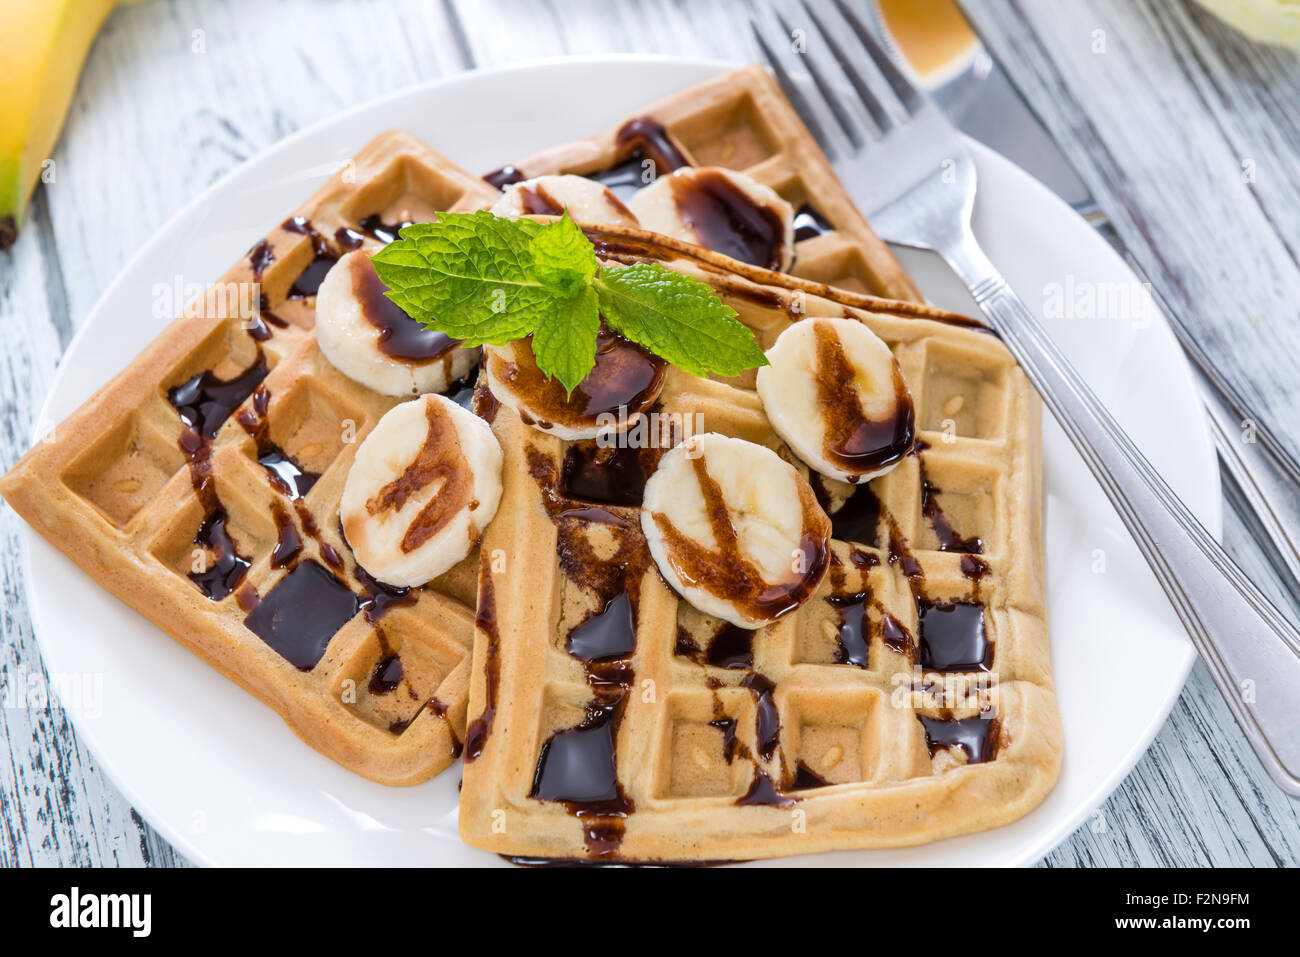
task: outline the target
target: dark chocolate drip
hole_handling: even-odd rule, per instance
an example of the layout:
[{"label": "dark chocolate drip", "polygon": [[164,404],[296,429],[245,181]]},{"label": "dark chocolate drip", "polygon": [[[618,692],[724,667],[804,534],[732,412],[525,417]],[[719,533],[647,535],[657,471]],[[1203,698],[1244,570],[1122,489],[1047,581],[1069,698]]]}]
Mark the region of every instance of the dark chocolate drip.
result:
[{"label": "dark chocolate drip", "polygon": [[288,298],[304,298],[316,295],[319,286],[330,269],[339,257],[337,252],[327,238],[320,234],[306,217],[295,216],[281,223],[281,229],[306,236],[311,239],[314,258],[295,279],[288,293]]},{"label": "dark chocolate drip", "polygon": [[830,783],[815,772],[805,763],[800,761],[797,766],[796,775],[793,783],[786,789],[792,791],[805,790],[830,786]]},{"label": "dark chocolate drip", "polygon": [[380,696],[389,694],[395,690],[400,684],[404,675],[403,665],[400,656],[395,653],[389,653],[380,659],[376,665],[369,682],[368,687],[370,694]]},{"label": "dark chocolate drip", "polygon": [[949,523],[937,499],[942,490],[934,486],[930,481],[923,460],[918,455],[921,489],[921,506],[923,515],[928,519],[937,537],[940,551],[958,552],[977,555],[983,553],[984,548],[982,540],[978,537],[963,538]]},{"label": "dark chocolate drip", "polygon": [[290,570],[262,599],[245,619],[245,625],[300,671],[310,671],[322,658],[331,638],[358,612],[358,600],[353,592],[323,566],[313,561],[302,561]]},{"label": "dark chocolate drip", "polygon": [[481,568],[476,620],[476,640],[484,639],[485,655],[484,707],[479,716],[468,723],[466,731],[464,758],[467,762],[479,758],[486,744],[496,713],[500,671],[499,652],[500,641],[497,623],[494,586],[488,568]]},{"label": "dark chocolate drip", "polygon": [[297,558],[302,548],[302,539],[288,512],[279,501],[272,503],[272,515],[277,528],[277,543],[272,552],[270,565],[274,568],[284,568]]},{"label": "dark chocolate drip", "polygon": [[590,662],[629,658],[635,650],[635,626],[630,597],[625,590],[608,599],[601,610],[593,614],[571,630],[566,641],[566,650],[575,657]]},{"label": "dark chocolate drip", "polygon": [[237,545],[227,530],[227,517],[224,510],[218,509],[207,516],[199,527],[193,540],[195,544],[203,547],[212,555],[202,572],[190,572],[189,577],[209,599],[219,602],[238,587],[251,563],[239,555]]},{"label": "dark chocolate drip", "polygon": [[393,223],[385,223],[380,215],[376,213],[367,216],[361,220],[359,224],[362,230],[385,244],[391,243],[399,238],[400,230],[406,226],[412,224],[414,220],[403,220]]},{"label": "dark chocolate drip", "polygon": [[265,271],[276,258],[268,240],[264,239],[251,249],[248,255],[248,259],[255,279],[260,279]]},{"label": "dark chocolate drip", "polygon": [[638,506],[642,503],[645,485],[665,450],[657,447],[634,447],[630,445],[602,446],[593,440],[572,443],[566,450],[561,479],[561,490],[565,495],[582,500],[620,506]]},{"label": "dark chocolate drip", "polygon": [[378,347],[381,352],[390,357],[415,364],[429,363],[446,357],[461,342],[440,332],[429,329],[413,319],[385,294],[390,288],[380,280],[369,257],[355,257],[350,263],[353,289],[361,308],[361,314],[370,325],[379,330]]},{"label": "dark chocolate drip", "polygon": [[794,238],[797,243],[832,231],[834,229],[815,208],[805,203],[796,211],[793,221]]},{"label": "dark chocolate drip", "polygon": [[828,597],[827,601],[838,611],[840,622],[838,632],[840,642],[834,661],[840,664],[847,664],[865,669],[869,667],[869,635],[867,615],[868,595],[865,591],[852,594]]},{"label": "dark chocolate drip", "polygon": [[683,222],[701,246],[742,262],[773,270],[781,268],[785,241],[784,224],[775,210],[756,202],[721,171],[706,169],[694,173],[688,180],[675,176],[671,183],[678,212]]},{"label": "dark chocolate drip", "polygon": [[249,397],[269,371],[264,355],[259,351],[256,360],[245,370],[230,380],[220,380],[210,371],[204,371],[168,391],[168,399],[177,410],[183,423],[205,439],[213,439],[220,427],[237,407]]},{"label": "dark chocolate drip", "polygon": [[827,427],[822,452],[828,459],[849,474],[864,475],[895,464],[912,451],[914,439],[914,407],[898,366],[893,363],[891,384],[896,405],[885,418],[868,419],[863,410],[855,371],[850,362],[838,334],[830,324],[825,322],[815,324],[816,364],[815,372]]},{"label": "dark chocolate drip", "polygon": [[748,674],[740,683],[754,694],[757,704],[757,739],[759,756],[765,761],[770,761],[779,742],[780,728],[779,713],[774,700],[775,685],[766,677],[755,672]]},{"label": "dark chocolate drip", "polygon": [[996,756],[998,742],[999,722],[994,719],[978,715],[970,718],[950,720],[918,716],[923,726],[929,752],[932,757],[941,749],[956,746],[964,750],[970,764],[986,763]]},{"label": "dark chocolate drip", "polygon": [[656,175],[662,175],[690,165],[684,153],[662,123],[650,116],[639,116],[626,121],[616,134],[616,144],[622,157],[640,159],[647,156],[654,162]]},{"label": "dark chocolate drip", "polygon": [[319,478],[319,474],[307,471],[294,459],[277,446],[269,445],[259,450],[258,463],[267,471],[272,484],[280,491],[292,499],[301,498],[307,494]]},{"label": "dark chocolate drip", "polygon": [[746,794],[737,800],[736,804],[740,806],[762,806],[789,807],[794,805],[799,799],[781,791],[763,769],[756,767],[754,778],[750,788]]},{"label": "dark chocolate drip", "polygon": [[523,181],[527,178],[525,174],[515,166],[507,164],[484,175],[482,179],[498,189],[502,189],[506,186]]},{"label": "dark chocolate drip", "polygon": [[920,664],[924,669],[944,672],[991,671],[993,647],[986,634],[984,611],[982,604],[965,602],[937,603],[922,599],[918,603]]}]

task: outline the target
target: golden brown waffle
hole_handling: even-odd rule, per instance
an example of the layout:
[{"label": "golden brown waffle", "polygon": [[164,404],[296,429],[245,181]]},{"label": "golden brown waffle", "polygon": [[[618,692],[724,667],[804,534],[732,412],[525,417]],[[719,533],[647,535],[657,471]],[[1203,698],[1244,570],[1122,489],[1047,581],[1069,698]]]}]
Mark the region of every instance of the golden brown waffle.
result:
[{"label": "golden brown waffle", "polygon": [[[644,160],[653,159],[660,174],[680,165],[719,166],[739,171],[774,189],[797,210],[794,276],[896,300],[921,301],[922,297],[900,265],[853,204],[823,154],[774,81],[761,67],[749,66],[707,81],[655,104],[615,128],[585,140],[551,148],[522,160],[489,177],[499,182],[567,172],[602,179],[624,199],[643,184]],[[667,131],[666,140],[655,124]]]},{"label": "golden brown waffle", "polygon": [[[476,209],[492,201],[497,192],[403,132],[379,136],[240,262],[124,370],[16,465],[0,486],[12,508],[108,589],[276,711],[310,745],[350,770],[385,784],[415,784],[445,768],[459,751],[463,734],[477,556],[415,593],[383,591],[359,571],[338,529],[338,503],[355,448],[394,402],[346,378],[321,357],[313,335],[315,286],[339,251],[375,242],[402,221],[429,219],[435,211]],[[187,386],[209,400],[207,420],[220,425],[211,441],[186,428],[172,399],[185,406],[187,397],[170,391]],[[262,315],[251,319],[239,308],[240,284],[260,283]],[[320,477],[299,499],[297,469]],[[246,625],[246,619],[285,649],[280,652]],[[268,464],[283,473],[274,483]]]},{"label": "golden brown waffle", "polygon": [[[1060,727],[1050,671],[1041,570],[1039,401],[1007,350],[983,328],[939,310],[887,302],[755,269],[684,244],[632,230],[588,229],[606,261],[656,260],[711,283],[767,349],[785,327],[805,316],[856,316],[891,345],[914,399],[921,450],[841,507],[853,487],[824,481],[821,491],[834,520],[832,567],[814,599],[756,634],[723,627],[677,599],[649,561],[635,506],[612,501],[636,483],[599,481],[623,467],[653,467],[654,450],[629,451],[602,470],[588,467],[597,453],[590,443],[567,443],[529,428],[508,408],[497,409],[492,424],[505,452],[504,496],[484,540],[460,819],[462,838],[475,846],[519,857],[651,860],[721,860],[915,844],[1004,824],[1030,811],[1052,787],[1059,769]],[[767,445],[799,464],[771,430],[749,374],[729,381],[702,380],[670,368],[658,410],[699,431],[717,431]],[[635,651],[603,657],[599,649],[626,647],[631,627]]]}]

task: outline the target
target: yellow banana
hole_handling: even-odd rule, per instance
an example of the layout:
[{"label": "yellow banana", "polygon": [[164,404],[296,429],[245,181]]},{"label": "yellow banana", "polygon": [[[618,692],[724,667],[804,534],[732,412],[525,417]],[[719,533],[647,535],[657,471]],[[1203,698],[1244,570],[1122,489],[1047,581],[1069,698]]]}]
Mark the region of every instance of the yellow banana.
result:
[{"label": "yellow banana", "polygon": [[28,201],[44,164],[54,147],[76,85],[83,61],[102,23],[116,5],[116,0],[0,0],[0,113],[0,251],[13,243]]}]

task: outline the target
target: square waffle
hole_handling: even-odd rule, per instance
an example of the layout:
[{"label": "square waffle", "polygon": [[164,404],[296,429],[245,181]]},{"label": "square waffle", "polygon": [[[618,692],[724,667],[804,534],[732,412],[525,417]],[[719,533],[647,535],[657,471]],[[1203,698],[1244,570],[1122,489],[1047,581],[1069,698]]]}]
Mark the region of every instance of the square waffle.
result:
[{"label": "square waffle", "polygon": [[[914,844],[1004,824],[1025,814],[1050,790],[1059,770],[1060,726],[1050,671],[1041,568],[1039,400],[1006,348],[979,325],[928,307],[890,302],[746,266],[688,245],[628,229],[589,229],[605,262],[656,260],[711,284],[767,349],[787,326],[808,316],[853,317],[868,325],[896,355],[915,405],[919,452],[862,489],[825,479],[814,484],[833,522],[831,567],[817,594],[799,609],[755,633],[723,625],[683,603],[657,573],[642,535],[636,497],[660,447],[600,452],[591,442],[565,442],[527,427],[510,408],[495,409],[492,426],[505,451],[505,488],[497,516],[484,537],[460,820],[462,838],[473,845],[518,858],[655,861],[735,859]],[[690,424],[768,446],[808,474],[769,426],[750,374],[724,381],[698,379],[671,367],[657,409],[667,446]]]},{"label": "square waffle", "polygon": [[[399,785],[423,781],[452,763],[463,737],[477,565],[475,555],[421,590],[385,589],[358,568],[338,526],[339,500],[356,447],[395,399],[375,393],[342,375],[321,356],[313,335],[315,289],[340,252],[389,240],[400,222],[430,219],[436,211],[476,209],[493,201],[497,191],[402,132],[379,136],[235,266],[120,373],[17,464],[0,486],[13,509],[109,590],[277,712],[307,743],[344,767],[381,783]],[[245,310],[240,284],[260,284],[260,311]]]},{"label": "square waffle", "polygon": [[895,300],[922,301],[922,297],[901,266],[854,205],[827,160],[771,76],[760,67],[752,65],[715,78],[660,101],[616,127],[587,139],[550,148],[486,176],[499,185],[521,179],[565,173],[587,176],[603,182],[624,200],[647,182],[646,160],[654,161],[654,173],[666,173],[680,165],[723,167],[741,172],[776,191],[795,208],[795,261],[790,273],[801,278]]}]

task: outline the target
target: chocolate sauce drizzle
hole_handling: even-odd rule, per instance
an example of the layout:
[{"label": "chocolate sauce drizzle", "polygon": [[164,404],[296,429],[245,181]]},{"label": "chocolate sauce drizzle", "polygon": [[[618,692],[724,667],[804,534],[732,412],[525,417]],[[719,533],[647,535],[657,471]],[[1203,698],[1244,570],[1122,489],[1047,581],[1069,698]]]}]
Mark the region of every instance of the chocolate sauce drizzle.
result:
[{"label": "chocolate sauce drizzle", "polygon": [[998,720],[976,715],[970,718],[951,720],[918,716],[923,726],[929,752],[932,758],[940,749],[958,746],[966,753],[969,764],[984,763],[993,760],[997,753],[1000,725]]},{"label": "chocolate sauce drizzle", "polygon": [[354,257],[349,264],[354,294],[359,302],[363,318],[380,333],[377,344],[380,351],[390,357],[414,365],[422,365],[445,359],[460,342],[442,333],[425,327],[407,314],[385,294],[390,289],[379,278],[369,257]]},{"label": "chocolate sauce drizzle", "polygon": [[367,216],[361,220],[359,224],[362,230],[385,244],[391,243],[399,238],[400,230],[406,226],[412,224],[415,220],[401,220],[392,224],[384,222],[380,215],[376,213]]},{"label": "chocolate sauce drizzle", "polygon": [[318,232],[308,218],[300,216],[294,216],[284,221],[280,227],[286,231],[310,237],[314,258],[295,279],[286,298],[297,299],[315,296],[324,277],[340,256],[328,239]]},{"label": "chocolate sauce drizzle", "polygon": [[683,223],[695,236],[701,246],[742,262],[773,270],[781,268],[784,245],[784,224],[775,210],[756,202],[723,173],[717,170],[707,169],[695,172],[688,180],[676,176],[671,182],[675,202]]},{"label": "chocolate sauce drizzle", "polygon": [[993,646],[987,637],[983,604],[967,602],[937,603],[921,598],[918,602],[920,665],[927,670],[947,672],[991,671]]}]

